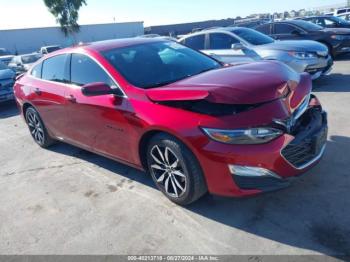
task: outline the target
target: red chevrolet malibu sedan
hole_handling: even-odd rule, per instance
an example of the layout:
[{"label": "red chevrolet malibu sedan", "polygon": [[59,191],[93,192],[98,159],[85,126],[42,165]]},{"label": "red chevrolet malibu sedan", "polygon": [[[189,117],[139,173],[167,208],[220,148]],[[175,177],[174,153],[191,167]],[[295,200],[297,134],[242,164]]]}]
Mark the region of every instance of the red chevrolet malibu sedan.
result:
[{"label": "red chevrolet malibu sedan", "polygon": [[177,43],[163,40],[135,38],[92,43],[58,51],[42,58],[33,68],[17,80],[14,88],[16,99],[34,141],[42,147],[47,147],[56,141],[62,141],[140,169],[149,171],[157,187],[171,200],[178,204],[185,205],[195,201],[208,191],[213,194],[225,196],[248,196],[283,188],[289,185],[290,178],[300,175],[315,165],[323,155],[327,138],[327,117],[318,100],[311,92],[312,85],[309,75],[296,73],[286,66],[278,62],[268,61],[232,66],[223,65],[209,57]]}]

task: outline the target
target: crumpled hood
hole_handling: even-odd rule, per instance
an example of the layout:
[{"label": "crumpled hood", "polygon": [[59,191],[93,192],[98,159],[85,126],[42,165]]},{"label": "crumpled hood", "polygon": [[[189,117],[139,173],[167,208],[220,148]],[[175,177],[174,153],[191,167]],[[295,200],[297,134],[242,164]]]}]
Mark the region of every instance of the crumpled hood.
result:
[{"label": "crumpled hood", "polygon": [[0,81],[6,79],[11,79],[15,77],[15,72],[13,70],[9,69],[3,69],[5,70],[0,70]]},{"label": "crumpled hood", "polygon": [[315,41],[305,40],[284,40],[280,41],[276,41],[272,43],[264,45],[258,46],[255,48],[258,50],[279,50],[287,51],[308,52],[327,52],[328,50],[326,46],[322,44]]},{"label": "crumpled hood", "polygon": [[350,29],[348,28],[326,28],[322,29],[322,31],[327,33],[334,34],[339,34],[344,35],[342,34],[349,35],[350,35]]},{"label": "crumpled hood", "polygon": [[204,99],[210,102],[226,104],[252,104],[268,102],[279,98],[285,95],[288,91],[288,84],[295,87],[300,82],[300,75],[281,63],[276,61],[264,61],[260,62],[252,63],[242,65],[226,67],[197,75],[168,85],[164,87],[149,89],[145,91],[150,100],[157,102],[172,101],[183,101],[200,100]]}]

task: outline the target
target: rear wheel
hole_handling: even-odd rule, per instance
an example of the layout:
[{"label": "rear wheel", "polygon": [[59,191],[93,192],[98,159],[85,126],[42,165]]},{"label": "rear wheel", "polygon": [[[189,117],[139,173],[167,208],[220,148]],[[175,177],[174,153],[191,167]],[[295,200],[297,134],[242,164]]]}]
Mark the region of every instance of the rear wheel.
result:
[{"label": "rear wheel", "polygon": [[25,116],[26,122],[28,126],[30,132],[35,142],[40,146],[44,148],[51,146],[55,141],[50,136],[48,133],[46,128],[38,113],[33,107],[29,107],[26,111]]},{"label": "rear wheel", "polygon": [[157,187],[172,201],[180,205],[187,205],[197,200],[207,192],[207,189],[203,174],[198,162],[191,151],[182,143],[176,139],[166,134],[160,134],[153,137],[148,145],[147,154],[147,162],[149,171]]}]

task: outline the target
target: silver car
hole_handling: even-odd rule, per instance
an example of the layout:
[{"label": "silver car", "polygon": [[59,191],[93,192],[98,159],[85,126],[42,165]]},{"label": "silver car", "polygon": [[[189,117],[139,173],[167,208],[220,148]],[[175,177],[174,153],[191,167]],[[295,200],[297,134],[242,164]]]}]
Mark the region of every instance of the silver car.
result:
[{"label": "silver car", "polygon": [[329,73],[333,65],[333,61],[326,46],[315,41],[299,40],[277,41],[266,35],[252,29],[239,27],[229,27],[210,30],[206,30],[186,36],[179,40],[180,43],[203,52],[216,58],[226,63],[236,63],[240,58],[244,62],[255,54],[265,60],[276,60],[281,61],[288,65],[299,73],[306,72],[310,73],[312,79],[316,79],[325,74]]},{"label": "silver car", "polygon": [[43,55],[39,53],[33,53],[31,54],[26,54],[13,57],[13,58],[8,65],[9,67],[15,71],[16,71],[17,74],[21,74],[28,71],[35,62],[40,59]]}]

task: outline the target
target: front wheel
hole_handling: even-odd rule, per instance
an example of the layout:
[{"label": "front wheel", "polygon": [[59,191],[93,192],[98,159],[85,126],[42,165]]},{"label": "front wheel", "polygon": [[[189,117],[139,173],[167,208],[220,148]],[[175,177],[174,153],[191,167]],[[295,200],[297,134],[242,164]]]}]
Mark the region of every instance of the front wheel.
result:
[{"label": "front wheel", "polygon": [[25,118],[30,132],[35,142],[40,146],[44,148],[46,148],[53,144],[55,141],[52,139],[48,133],[46,128],[38,113],[33,107],[29,107],[26,111]]},{"label": "front wheel", "polygon": [[172,201],[180,205],[187,205],[197,200],[207,192],[207,188],[202,171],[197,160],[191,151],[182,143],[176,139],[166,134],[160,134],[153,137],[148,145],[147,154],[147,160],[148,168],[153,180],[159,189],[161,191]]}]

